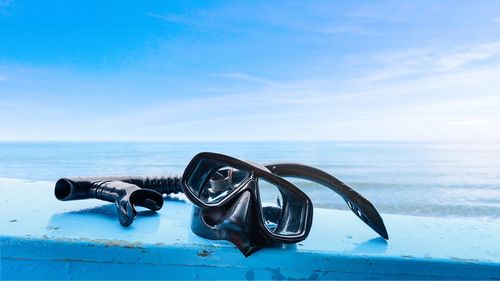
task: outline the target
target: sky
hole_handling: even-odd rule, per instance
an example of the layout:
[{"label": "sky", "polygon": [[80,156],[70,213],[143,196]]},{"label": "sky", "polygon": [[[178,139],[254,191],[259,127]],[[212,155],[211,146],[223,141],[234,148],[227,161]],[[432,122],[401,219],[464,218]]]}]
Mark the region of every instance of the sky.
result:
[{"label": "sky", "polygon": [[44,1],[0,0],[0,140],[108,140],[131,141],[252,141],[256,140],[359,141],[500,141],[500,1],[159,1]]}]

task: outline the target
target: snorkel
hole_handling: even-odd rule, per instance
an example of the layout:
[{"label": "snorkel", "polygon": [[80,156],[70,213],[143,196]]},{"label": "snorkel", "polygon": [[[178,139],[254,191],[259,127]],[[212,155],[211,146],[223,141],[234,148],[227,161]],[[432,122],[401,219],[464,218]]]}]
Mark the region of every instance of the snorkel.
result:
[{"label": "snorkel", "polygon": [[92,198],[114,203],[116,204],[119,221],[121,225],[128,226],[132,224],[137,214],[134,206],[139,206],[147,208],[153,211],[159,211],[163,205],[163,198],[162,194],[168,194],[182,192],[179,177],[111,177],[78,177],[74,178],[61,178],[56,182],[54,192],[55,196],[58,200],[65,201],[88,199]]}]

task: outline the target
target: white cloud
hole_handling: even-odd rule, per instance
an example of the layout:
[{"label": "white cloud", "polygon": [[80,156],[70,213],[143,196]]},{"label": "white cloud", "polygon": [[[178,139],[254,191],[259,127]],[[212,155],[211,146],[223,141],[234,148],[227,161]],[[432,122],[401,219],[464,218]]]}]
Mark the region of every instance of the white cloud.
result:
[{"label": "white cloud", "polygon": [[[17,122],[0,122],[0,138],[96,139],[149,140],[364,140],[500,140],[500,91],[500,64],[493,59],[497,54],[492,43],[458,48],[450,54],[445,54],[444,49],[406,50],[392,52],[391,56],[383,54],[372,58],[383,71],[366,71],[364,78],[337,79],[335,72],[320,76],[279,82],[238,71],[214,74],[219,77],[258,84],[257,90],[245,91],[238,87],[228,93],[193,97],[173,97],[147,107],[129,108],[122,110],[108,110],[94,114],[69,116],[69,108],[65,110],[49,104],[46,108],[40,109],[34,104],[23,105],[23,109],[5,107],[0,110],[0,119],[8,118]],[[439,69],[438,58],[450,61],[461,61],[446,70]],[[462,55],[468,52],[481,55]],[[477,61],[485,62],[480,64],[473,64]],[[33,114],[26,116],[33,108]]]},{"label": "white cloud", "polygon": [[0,9],[6,8],[12,4],[12,0],[0,0]]},{"label": "white cloud", "polygon": [[11,6],[13,1],[11,0],[0,0],[0,16],[3,15],[8,15],[9,13],[8,11],[10,6]]},{"label": "white cloud", "polygon": [[495,41],[453,48],[435,47],[405,49],[375,54],[368,58],[364,57],[359,62],[353,61],[360,68],[365,68],[369,70],[357,81],[364,83],[375,82],[394,79],[398,79],[410,76],[433,75],[445,72],[452,72],[460,70],[460,68],[467,67],[475,63],[481,63],[486,62],[489,66],[497,60],[497,65],[500,65],[500,41]]},{"label": "white cloud", "polygon": [[266,85],[273,85],[277,84],[276,82],[266,79],[248,74],[239,72],[230,72],[228,73],[219,73],[214,75],[214,76],[226,78],[243,81]]},{"label": "white cloud", "polygon": [[151,13],[145,15],[170,23],[200,28],[204,29],[205,28],[211,29],[222,30],[239,33],[252,33],[256,32],[250,29],[242,28],[236,28],[232,26],[228,25],[223,22],[218,21],[218,18],[212,19],[214,18],[207,17],[201,14],[199,14],[187,16],[178,14],[167,14],[163,15]]},{"label": "white cloud", "polygon": [[[357,92],[330,92],[328,88],[298,93],[293,97],[277,88],[269,87],[255,92],[167,101],[161,105],[142,111],[131,112],[94,120],[93,130],[112,131],[120,131],[133,125],[144,136],[156,136],[161,139],[184,138],[219,140],[270,139],[322,140],[334,139],[347,140],[377,139],[382,140],[490,140],[500,138],[500,131],[492,129],[500,127],[500,117],[497,109],[500,108],[500,96],[494,93],[500,86],[494,79],[500,73],[490,70],[471,70],[461,73],[443,74],[438,77],[423,77],[394,82],[375,89],[367,89]],[[129,133],[122,133],[121,138]],[[477,89],[479,93],[470,92]]]},{"label": "white cloud", "polygon": [[463,120],[459,121],[452,121],[444,123],[447,125],[456,126],[470,126],[483,125],[485,122],[485,120]]},{"label": "white cloud", "polygon": [[391,22],[401,22],[407,20],[404,14],[401,10],[396,11],[396,7],[392,6],[392,10],[387,7],[383,7],[382,5],[373,5],[369,6],[363,6],[355,9],[345,14],[349,17],[365,19],[382,21]]},{"label": "white cloud", "polygon": [[469,47],[458,50],[449,54],[443,55],[437,60],[436,65],[436,70],[441,71],[445,71],[452,70],[470,63],[483,60],[489,59],[496,56],[500,55],[500,42],[492,42],[494,43],[479,44],[473,45]]},{"label": "white cloud", "polygon": [[304,27],[301,29],[306,30],[312,32],[328,35],[333,34],[342,34],[346,33],[366,35],[377,35],[378,33],[374,31],[358,25],[338,24],[334,24],[334,23],[329,26],[316,26]]},{"label": "white cloud", "polygon": [[[274,33],[263,30],[255,31],[257,30],[247,27],[256,24],[260,25],[264,24],[270,27],[277,27],[299,32],[317,35],[354,34],[371,35],[375,35],[376,33],[362,25],[350,22],[340,22],[336,13],[333,14],[325,13],[325,10],[318,11],[312,8],[308,5],[302,5],[300,8],[292,4],[286,13],[282,12],[286,5],[277,7],[263,3],[253,3],[248,7],[244,4],[228,5],[208,11],[204,10],[193,11],[188,14],[158,14],[150,13],[146,15],[171,23],[195,27],[216,29],[234,32],[245,33],[260,34],[267,33],[274,37]],[[228,22],[237,23],[229,26]]]}]

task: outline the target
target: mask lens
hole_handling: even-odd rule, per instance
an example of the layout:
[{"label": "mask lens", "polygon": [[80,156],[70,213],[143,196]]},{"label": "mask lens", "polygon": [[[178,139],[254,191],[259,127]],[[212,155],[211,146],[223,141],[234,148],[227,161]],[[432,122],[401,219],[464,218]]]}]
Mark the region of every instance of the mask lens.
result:
[{"label": "mask lens", "polygon": [[272,184],[267,181],[263,179],[259,179],[259,194],[262,210],[262,214],[265,227],[270,231],[273,232],[277,229],[279,223],[282,217],[283,205],[283,198],[280,189],[276,185]]},{"label": "mask lens", "polygon": [[265,226],[270,233],[282,236],[295,236],[301,234],[305,229],[307,209],[307,202],[295,195],[287,189],[272,183],[262,178],[259,178],[258,185],[259,198],[261,205],[262,218]]},{"label": "mask lens", "polygon": [[208,204],[214,204],[219,202],[223,199],[227,197],[233,190],[241,185],[250,175],[249,171],[240,170],[229,166],[225,166],[217,170],[210,176],[200,192],[199,198],[203,201]]}]

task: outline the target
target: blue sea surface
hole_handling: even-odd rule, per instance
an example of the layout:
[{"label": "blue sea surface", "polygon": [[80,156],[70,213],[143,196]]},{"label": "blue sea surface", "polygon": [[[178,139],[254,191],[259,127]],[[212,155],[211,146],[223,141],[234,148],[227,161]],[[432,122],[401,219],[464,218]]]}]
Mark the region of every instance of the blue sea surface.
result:
[{"label": "blue sea surface", "polygon": [[[119,175],[181,175],[185,166],[196,153],[203,151],[219,152],[261,163],[284,162],[297,162],[315,166],[332,174],[348,184],[367,198],[383,213],[441,217],[464,217],[491,220],[500,220],[500,142],[478,143],[386,142],[166,142],[159,143],[98,142],[0,142],[0,177],[9,178],[54,181],[61,177],[74,176]],[[291,180],[303,189],[311,198],[315,206],[339,209],[346,209],[346,205],[338,195],[313,183],[297,180]]]}]

